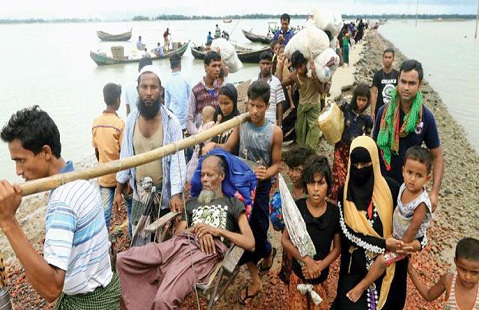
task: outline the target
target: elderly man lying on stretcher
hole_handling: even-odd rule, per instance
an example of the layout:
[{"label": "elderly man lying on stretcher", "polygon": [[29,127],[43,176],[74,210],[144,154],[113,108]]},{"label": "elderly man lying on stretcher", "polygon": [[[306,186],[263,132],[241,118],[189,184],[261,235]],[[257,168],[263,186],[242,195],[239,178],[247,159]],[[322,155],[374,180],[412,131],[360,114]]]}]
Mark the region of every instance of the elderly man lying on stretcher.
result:
[{"label": "elderly man lying on stretcher", "polygon": [[193,291],[194,285],[205,281],[216,265],[223,257],[231,242],[249,251],[253,251],[255,246],[253,234],[250,228],[243,203],[237,198],[230,198],[225,195],[222,184],[229,170],[223,157],[212,155],[204,159],[201,168],[201,179],[202,189],[198,197],[193,198],[187,202],[186,207],[187,218],[178,223],[176,236],[167,241],[160,243],[151,243],[141,247],[134,247],[117,255],[117,270],[119,274],[122,290],[121,309],[167,309],[180,308],[182,303],[189,293]]}]

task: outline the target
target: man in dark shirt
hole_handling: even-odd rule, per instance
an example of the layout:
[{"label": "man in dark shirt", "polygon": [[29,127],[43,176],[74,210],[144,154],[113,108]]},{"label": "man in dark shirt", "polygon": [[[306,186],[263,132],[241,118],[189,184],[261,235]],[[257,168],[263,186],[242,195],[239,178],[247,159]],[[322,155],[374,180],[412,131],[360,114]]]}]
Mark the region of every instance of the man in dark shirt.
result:
[{"label": "man in dark shirt", "polygon": [[392,65],[394,61],[394,49],[388,47],[383,53],[383,68],[375,73],[371,90],[370,107],[371,105],[371,115],[374,120],[380,107],[389,103],[397,84],[398,75],[399,75],[398,71],[392,68]]},{"label": "man in dark shirt", "polygon": [[281,45],[285,46],[293,36],[294,34],[293,30],[289,28],[290,22],[290,18],[289,14],[285,13],[281,15],[280,20],[281,24],[281,28],[275,31],[273,38],[273,41],[279,41]]},{"label": "man in dark shirt", "polygon": [[421,63],[415,60],[407,60],[400,67],[398,86],[389,104],[385,105],[379,109],[375,123],[373,137],[377,144],[380,152],[380,163],[382,175],[395,179],[399,184],[403,183],[402,167],[406,151],[410,147],[416,145],[421,146],[423,141],[433,156],[433,185],[429,195],[434,212],[438,203],[438,196],[443,176],[444,168],[443,151],[441,146],[434,116],[424,103],[420,89],[422,85],[423,71]]}]

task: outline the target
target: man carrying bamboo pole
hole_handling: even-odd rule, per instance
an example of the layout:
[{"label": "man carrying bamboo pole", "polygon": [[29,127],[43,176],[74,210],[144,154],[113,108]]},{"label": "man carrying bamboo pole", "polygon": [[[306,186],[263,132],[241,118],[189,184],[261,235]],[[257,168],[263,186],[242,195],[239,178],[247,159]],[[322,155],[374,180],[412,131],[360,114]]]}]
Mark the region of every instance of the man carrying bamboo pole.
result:
[{"label": "man carrying bamboo pole", "polygon": [[[121,146],[120,159],[147,152],[182,139],[183,137],[180,123],[176,116],[162,105],[162,96],[163,90],[159,74],[153,65],[149,65],[142,68],[138,76],[138,111],[130,113],[127,119]],[[148,194],[142,190],[141,180],[147,176],[152,178],[154,185],[161,196],[161,212],[158,216],[165,214],[170,210],[179,212],[183,210],[182,194],[186,177],[186,166],[184,153],[182,150],[175,154],[166,156],[150,163],[118,172],[116,177],[117,181],[114,200],[115,207],[119,210],[123,200],[122,193],[128,182],[133,190],[133,198],[131,214],[129,218],[129,225],[136,226],[147,206],[141,203],[143,196]]]},{"label": "man carrying bamboo pole", "polygon": [[[77,180],[61,186],[51,191],[46,213],[46,233],[43,253],[43,257],[35,250],[17,221],[15,214],[22,200],[22,188],[17,184],[12,185],[3,179],[0,183],[0,226],[21,263],[29,280],[37,292],[50,303],[57,299],[56,309],[114,309],[118,307],[121,293],[118,276],[112,272],[109,254],[108,234],[104,220],[101,196],[98,187],[86,180]],[[16,112],[1,131],[1,139],[8,144],[11,158],[15,161],[17,174],[22,176],[26,181],[38,179],[74,170],[72,162],[66,162],[61,156],[60,134],[55,124],[48,114],[37,106]]]}]

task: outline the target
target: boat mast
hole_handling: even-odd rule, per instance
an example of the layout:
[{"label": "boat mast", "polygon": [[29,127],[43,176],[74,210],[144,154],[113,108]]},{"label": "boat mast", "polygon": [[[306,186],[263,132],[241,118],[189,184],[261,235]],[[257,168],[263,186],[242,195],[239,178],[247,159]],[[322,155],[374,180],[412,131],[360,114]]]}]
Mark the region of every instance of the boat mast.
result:
[{"label": "boat mast", "polygon": [[475,39],[477,39],[478,28],[479,20],[479,0],[478,1],[478,5],[476,15],[476,22],[475,35]]},{"label": "boat mast", "polygon": [[417,0],[416,13],[416,17],[415,26],[417,29],[418,15],[418,8],[419,0]]}]

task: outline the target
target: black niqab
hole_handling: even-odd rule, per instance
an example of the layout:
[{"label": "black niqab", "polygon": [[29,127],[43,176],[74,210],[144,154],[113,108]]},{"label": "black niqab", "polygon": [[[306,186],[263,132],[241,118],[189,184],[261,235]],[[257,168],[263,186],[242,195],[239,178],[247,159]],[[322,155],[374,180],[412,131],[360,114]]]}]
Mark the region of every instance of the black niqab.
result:
[{"label": "black niqab", "polygon": [[350,153],[350,167],[349,180],[347,192],[347,199],[355,204],[357,209],[360,211],[364,211],[368,210],[368,207],[371,202],[372,198],[374,183],[374,173],[372,165],[358,169],[354,164],[363,163],[370,163],[371,159],[370,155],[366,148],[361,147],[357,147]]}]

